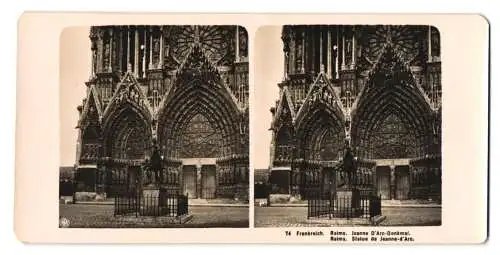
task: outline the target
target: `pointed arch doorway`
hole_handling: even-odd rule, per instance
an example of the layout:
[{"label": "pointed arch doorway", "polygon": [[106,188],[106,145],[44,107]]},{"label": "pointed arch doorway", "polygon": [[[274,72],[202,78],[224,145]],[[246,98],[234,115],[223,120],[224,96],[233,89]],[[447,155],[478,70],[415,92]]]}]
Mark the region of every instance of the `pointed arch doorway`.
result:
[{"label": "pointed arch doorway", "polygon": [[179,138],[179,158],[181,159],[183,169],[182,192],[190,198],[198,198],[211,199],[216,197],[216,187],[217,183],[216,176],[216,160],[221,154],[222,142],[222,136],[218,130],[214,128],[209,119],[201,113],[196,113],[187,123]]},{"label": "pointed arch doorway", "polygon": [[163,153],[167,166],[167,171],[180,172],[178,179],[181,191],[188,194],[192,198],[205,198],[216,197],[248,199],[248,150],[245,141],[246,132],[242,128],[245,123],[246,113],[241,112],[238,105],[228,90],[226,90],[218,71],[209,60],[198,44],[194,44],[192,50],[189,51],[184,64],[180,68],[169,92],[158,108],[157,115],[157,131],[158,142],[163,149]]}]

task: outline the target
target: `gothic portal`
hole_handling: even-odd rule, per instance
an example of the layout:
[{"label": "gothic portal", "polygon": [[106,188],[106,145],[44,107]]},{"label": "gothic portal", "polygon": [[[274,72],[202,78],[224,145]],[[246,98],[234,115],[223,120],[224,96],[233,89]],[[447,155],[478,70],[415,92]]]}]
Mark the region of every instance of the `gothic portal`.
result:
[{"label": "gothic portal", "polygon": [[440,37],[437,28],[426,26],[298,26],[283,26],[282,36],[285,65],[285,78],[279,85],[279,100],[271,110],[273,117],[271,128],[273,136],[271,146],[271,181],[274,193],[288,193],[294,195],[303,195],[305,189],[320,185],[326,172],[338,166],[343,157],[346,141],[356,157],[357,175],[364,176],[363,183],[372,184],[383,199],[440,199],[441,193],[441,82]]},{"label": "gothic portal", "polygon": [[187,194],[192,198],[214,198],[218,197],[248,199],[248,61],[247,34],[245,28],[234,26],[100,26],[90,28],[92,60],[92,74],[86,85],[88,94],[79,107],[78,137],[76,170],[77,192],[93,192],[111,197],[125,189],[135,189],[142,165],[151,157],[153,145],[161,151],[163,169],[159,176],[161,185]]}]

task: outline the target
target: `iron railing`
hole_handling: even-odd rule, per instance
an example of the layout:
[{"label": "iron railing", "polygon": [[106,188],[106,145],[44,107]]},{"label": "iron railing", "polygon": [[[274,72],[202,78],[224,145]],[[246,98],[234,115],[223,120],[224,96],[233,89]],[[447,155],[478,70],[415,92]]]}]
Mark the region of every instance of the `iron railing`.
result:
[{"label": "iron railing", "polygon": [[160,191],[158,195],[138,194],[137,193],[121,195],[114,198],[114,216],[123,215],[127,215],[139,217],[140,216],[152,216],[156,217],[161,216],[174,216],[179,217],[188,214],[188,196],[177,193],[171,194]]},{"label": "iron railing", "polygon": [[316,217],[321,218],[326,218],[330,219],[335,218],[370,218],[381,215],[381,197],[370,193],[356,191],[349,196],[340,196],[337,194],[333,194],[325,192],[310,192],[308,195],[308,212],[307,214],[308,218]]}]

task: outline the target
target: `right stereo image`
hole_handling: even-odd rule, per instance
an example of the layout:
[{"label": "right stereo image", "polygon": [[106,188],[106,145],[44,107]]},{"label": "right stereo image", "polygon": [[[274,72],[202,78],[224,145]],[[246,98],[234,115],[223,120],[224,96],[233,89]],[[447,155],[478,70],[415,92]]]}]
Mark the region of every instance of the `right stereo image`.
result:
[{"label": "right stereo image", "polygon": [[254,169],[255,227],[299,227],[352,226],[441,226],[442,169],[441,162],[441,133],[442,113],[440,33],[436,27],[424,25],[293,25],[260,27],[255,38],[256,51],[255,62],[255,96],[259,104],[253,107],[257,116],[254,134],[262,138],[253,145]]}]

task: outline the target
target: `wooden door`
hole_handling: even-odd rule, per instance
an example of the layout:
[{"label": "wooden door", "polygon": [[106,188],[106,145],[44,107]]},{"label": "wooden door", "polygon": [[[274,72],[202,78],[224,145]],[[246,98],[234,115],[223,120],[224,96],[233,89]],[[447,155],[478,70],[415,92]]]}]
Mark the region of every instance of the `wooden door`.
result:
[{"label": "wooden door", "polygon": [[388,167],[377,167],[377,172],[376,170],[377,178],[377,185],[378,193],[381,197],[381,199],[390,199],[390,168]]},{"label": "wooden door", "polygon": [[210,199],[215,198],[216,186],[216,169],[215,165],[203,165],[202,168],[202,198]]},{"label": "wooden door", "polygon": [[409,171],[409,167],[407,166],[399,166],[395,168],[396,178],[396,199],[400,200],[404,200],[408,199],[408,195],[410,190]]},{"label": "wooden door", "polygon": [[183,193],[184,195],[188,194],[188,198],[196,198],[197,196],[197,179],[196,166],[192,166],[188,165],[189,166],[183,166]]}]

